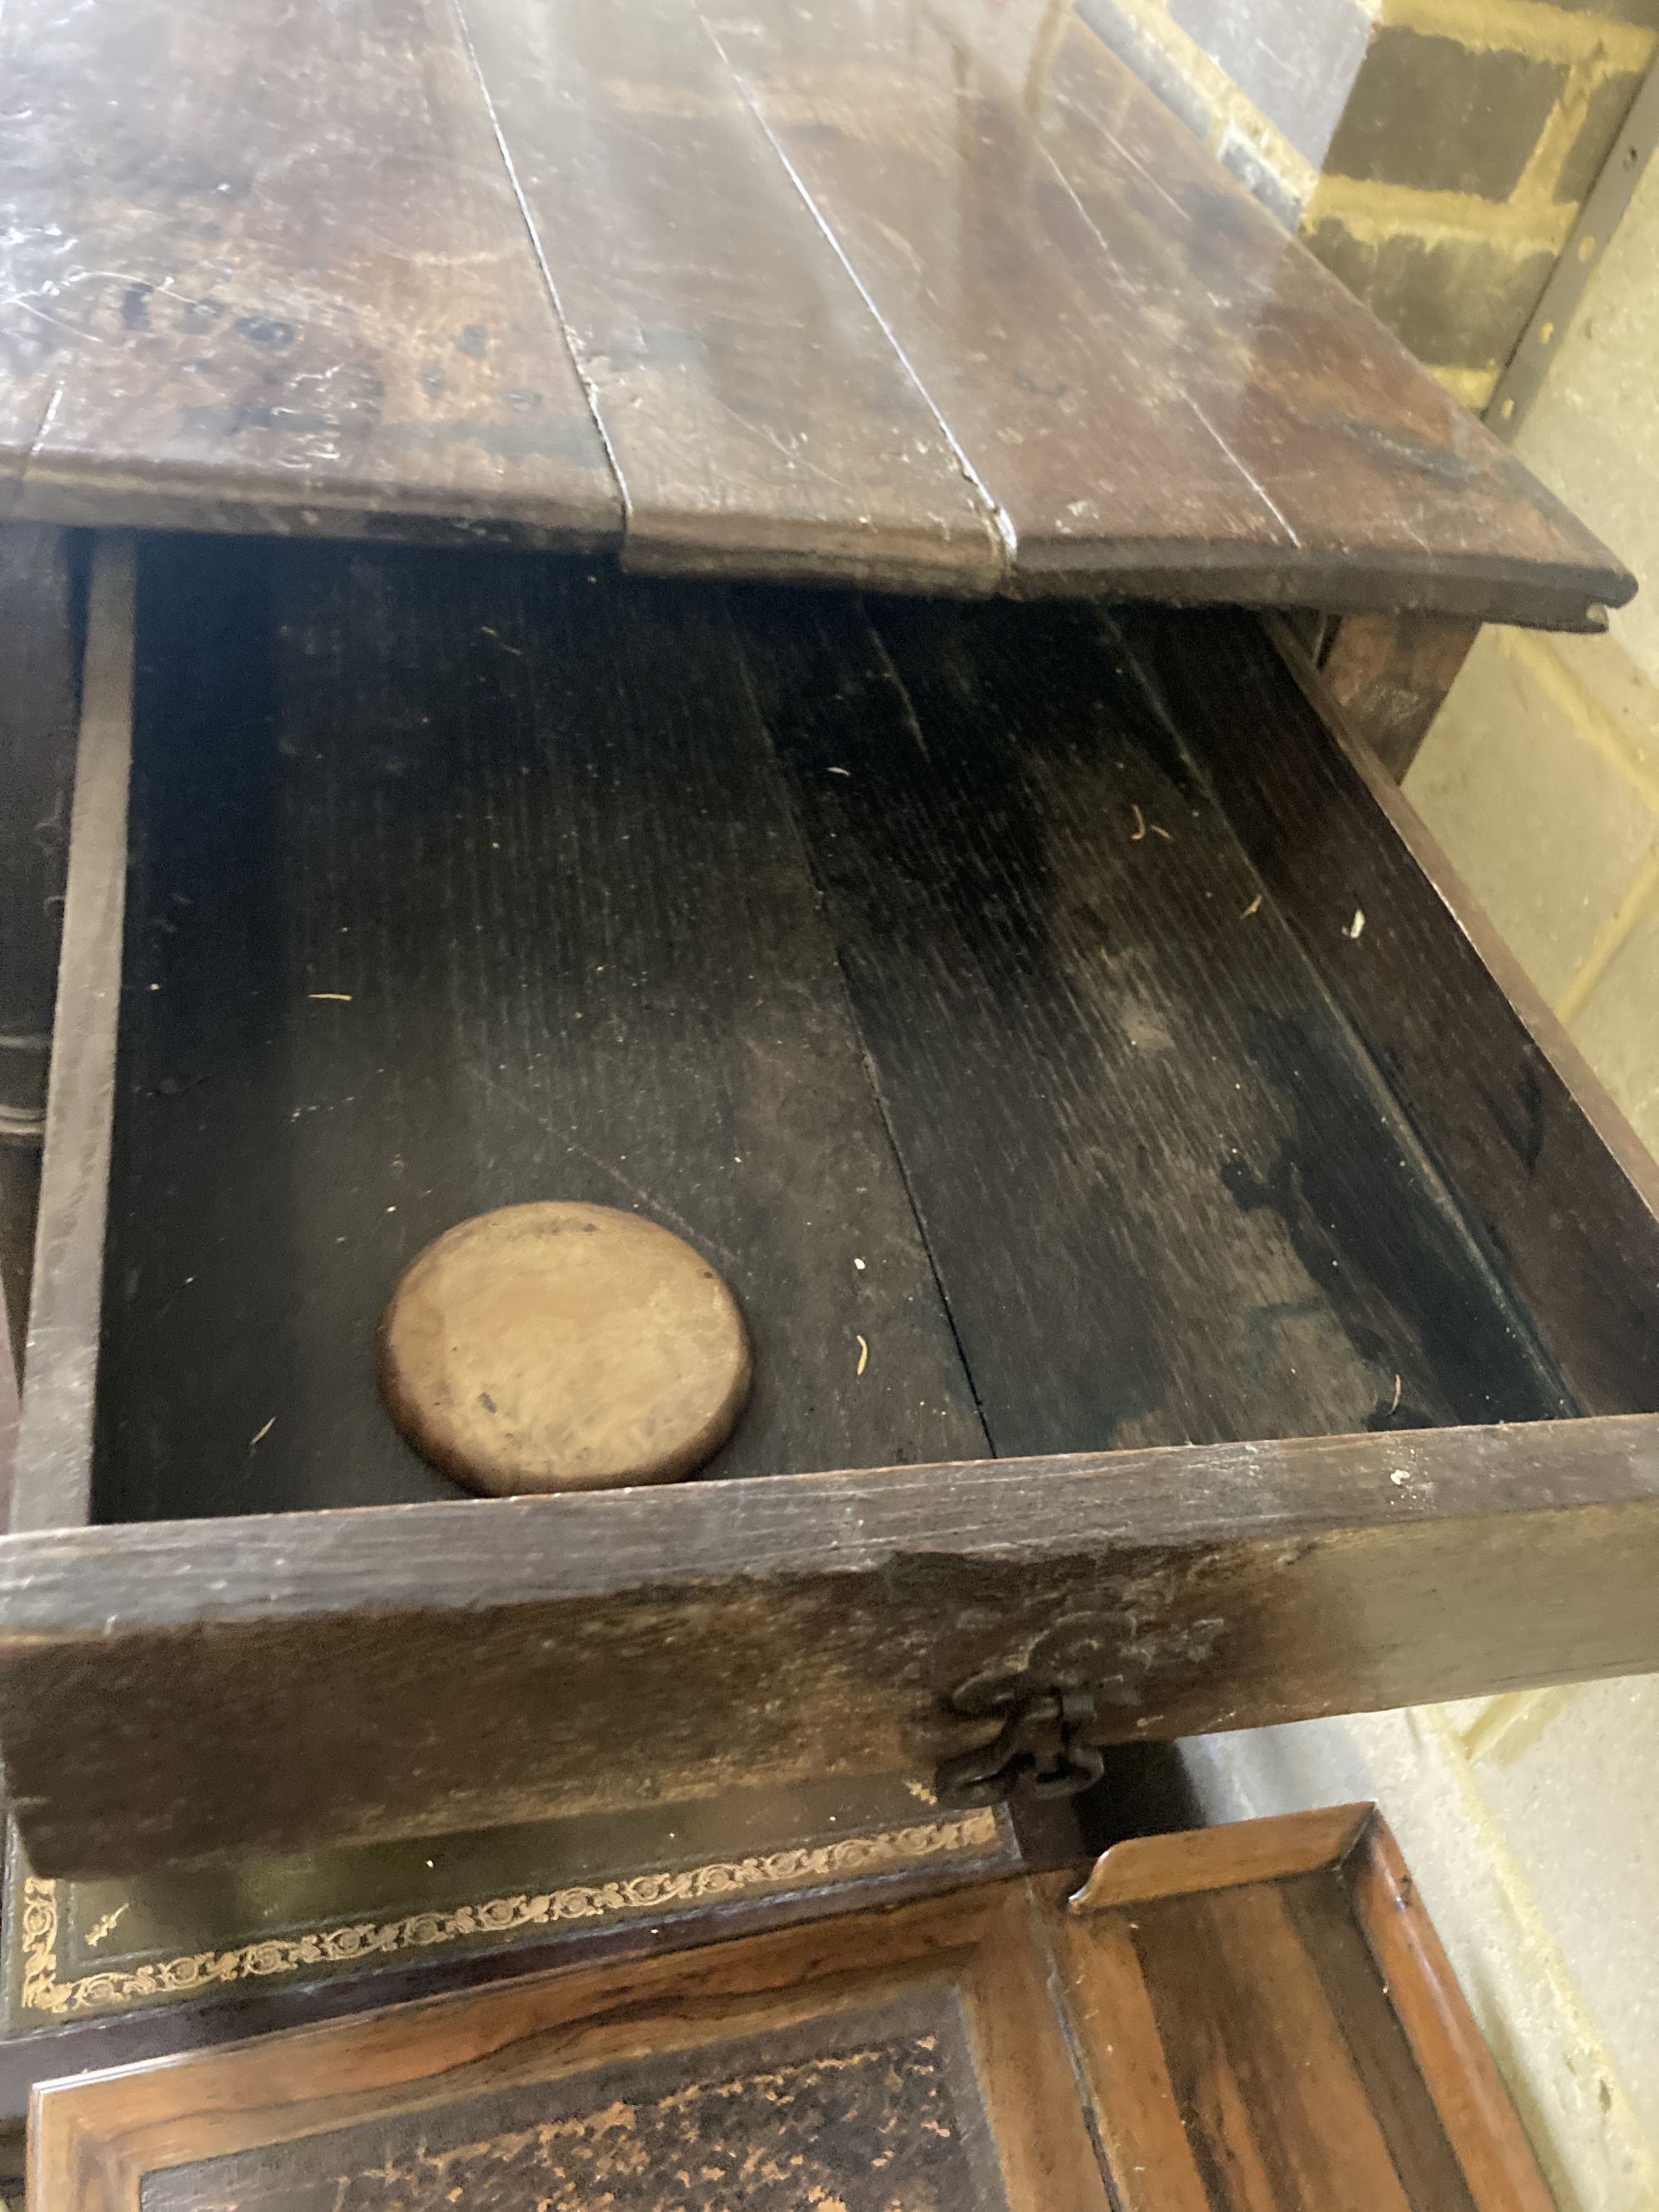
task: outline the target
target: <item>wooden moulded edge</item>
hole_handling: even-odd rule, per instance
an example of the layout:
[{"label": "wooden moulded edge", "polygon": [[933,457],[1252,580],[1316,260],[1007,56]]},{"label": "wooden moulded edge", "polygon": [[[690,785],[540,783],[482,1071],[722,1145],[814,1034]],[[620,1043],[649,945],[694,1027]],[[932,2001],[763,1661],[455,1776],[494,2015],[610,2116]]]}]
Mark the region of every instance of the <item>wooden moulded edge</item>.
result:
[{"label": "wooden moulded edge", "polygon": [[1354,1848],[1372,1820],[1376,1808],[1369,1803],[1353,1803],[1170,1834],[1127,1838],[1101,1854],[1084,1886],[1068,1902],[1073,1913],[1083,1913],[1250,1882],[1277,1881],[1340,1863]]},{"label": "wooden moulded edge", "polygon": [[1502,2079],[1384,1817],[1375,1809],[1338,1869],[1352,1911],[1476,2203],[1494,2212],[1555,2212]]}]

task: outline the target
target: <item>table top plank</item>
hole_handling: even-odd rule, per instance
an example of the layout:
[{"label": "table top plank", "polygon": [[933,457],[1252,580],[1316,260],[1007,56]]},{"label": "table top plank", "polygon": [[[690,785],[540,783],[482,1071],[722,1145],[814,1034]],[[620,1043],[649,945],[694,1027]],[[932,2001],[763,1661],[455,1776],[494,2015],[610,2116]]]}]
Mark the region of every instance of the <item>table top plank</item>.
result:
[{"label": "table top plank", "polygon": [[1364,608],[1427,605],[1450,614],[1595,626],[1589,607],[1627,598],[1634,585],[1618,563],[1218,165],[1094,35],[1042,0],[868,0],[856,10],[778,3],[719,24],[727,59],[1014,535],[1014,588]]},{"label": "table top plank", "polygon": [[0,37],[13,118],[0,157],[0,519],[621,546],[626,566],[951,593],[1075,593],[1398,611],[1595,629],[1635,587],[1623,567],[1315,262],[1058,0],[767,0],[729,14],[699,1],[299,0],[225,12],[202,0],[12,0]]},{"label": "table top plank", "polygon": [[[1551,594],[1577,580],[1592,594],[1607,554],[1570,513],[1311,253],[1285,235],[1250,195],[1084,25],[1069,23],[1043,80],[1036,120],[1039,141],[1095,228],[1125,289],[1181,306],[1187,325],[1179,347],[1182,398],[1201,415],[1215,441],[1282,515],[1302,560],[1330,568],[1360,557],[1392,610],[1425,603],[1450,613],[1492,590]],[[1164,333],[1125,306],[1118,324],[1149,387],[1158,378]]]},{"label": "table top plank", "polygon": [[640,0],[599,11],[586,0],[464,0],[468,34],[624,491],[627,566],[647,570],[738,573],[915,590],[990,591],[1001,578],[1005,551],[990,517],[934,416],[686,0]]},{"label": "table top plank", "polygon": [[294,0],[225,9],[209,0],[97,0],[68,9],[39,0],[9,11],[0,38],[9,118],[0,152],[0,347],[15,375],[0,385],[0,497],[15,518],[368,535],[487,536],[591,547],[618,538],[621,503],[448,0]]}]

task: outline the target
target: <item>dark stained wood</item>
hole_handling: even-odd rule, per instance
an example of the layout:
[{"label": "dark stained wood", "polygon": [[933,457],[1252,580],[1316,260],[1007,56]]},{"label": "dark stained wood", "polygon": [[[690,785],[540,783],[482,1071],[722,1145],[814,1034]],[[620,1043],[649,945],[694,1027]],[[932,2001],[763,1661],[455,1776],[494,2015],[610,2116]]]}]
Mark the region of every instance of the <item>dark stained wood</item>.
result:
[{"label": "dark stained wood", "polygon": [[142,2184],[144,2212],[436,2212],[465,2203],[481,2212],[574,2212],[600,2203],[610,2212],[725,2212],[735,2203],[769,2212],[824,2203],[875,2212],[897,2203],[921,2212],[1003,2212],[1004,2203],[970,2056],[950,1994],[932,1991],[893,2003],[843,2004],[833,2017],[775,2025],[764,2011],[690,2051],[640,2051],[561,2081],[521,2081],[499,2093],[483,2089],[442,2104],[149,2171]]},{"label": "dark stained wood", "polygon": [[605,1971],[544,1978],[497,1990],[46,2091],[38,2100],[30,2185],[40,2212],[131,2212],[141,2179],[147,2209],[199,2212],[232,2195],[250,2212],[439,2212],[459,2186],[480,2212],[574,2212],[602,2198],[630,2212],[734,2204],[782,2212],[827,2198],[857,2212],[881,2212],[898,2200],[921,2212],[1106,2212],[1109,2201],[1074,2087],[1063,2028],[1046,1991],[1024,1886],[1001,1884],[887,1915],[861,1916]]},{"label": "dark stained wood", "polygon": [[[1182,750],[1085,608],[881,606],[750,594],[736,633],[721,592],[536,559],[175,542],[147,554],[136,816],[98,1410],[96,1511],[161,1525],[86,1532],[85,1431],[97,1334],[95,1239],[54,1291],[74,1325],[45,1340],[77,1389],[42,1400],[19,1527],[0,1559],[0,1738],[39,1871],[121,1871],[214,1853],[448,1830],[807,1776],[909,1772],[982,1741],[1000,1695],[1092,1688],[1103,1741],[1153,1738],[1627,1671],[1654,1664],[1655,1464],[1649,1420],[1425,1428],[1473,1411],[1535,1415],[1566,1403],[1365,1057],[1332,1012]],[[398,1506],[453,1494],[394,1435],[373,1390],[374,1321],[402,1264],[458,1218],[550,1194],[629,1202],[689,1237],[733,1283],[757,1340],[757,1395],[715,1476],[843,1466],[854,1472],[605,1498]],[[1267,642],[1241,618],[1164,617],[1207,647],[1239,631],[1257,658],[1189,727],[1249,759],[1256,727],[1322,746]],[[108,1054],[67,1122],[48,1236],[94,1238],[73,1163],[111,1141]],[[1312,1355],[1255,1341],[1250,1251],[1302,1271]],[[1124,1401],[1122,1347],[1153,1307],[1180,1388]],[[118,899],[123,846],[113,817],[76,849],[88,891]],[[102,928],[65,987],[112,1004],[116,933]],[[782,748],[830,912],[822,912],[768,728]],[[997,1445],[1072,1454],[1007,1468],[984,1463],[981,1404]],[[1237,1437],[1370,1425],[1375,1432],[1259,1444]],[[1252,1003],[1291,1025],[1253,1058]],[[910,1184],[894,1161],[863,1061],[866,1050]],[[1063,1175],[1086,1236],[1042,1192]],[[958,1361],[933,1262],[978,1385]]]},{"label": "dark stained wood", "polygon": [[1345,713],[1350,727],[1363,738],[1396,781],[1402,781],[1476,637],[1479,626],[1436,615],[1352,616],[1337,623],[1319,663],[1324,683]]},{"label": "dark stained wood", "polygon": [[1015,587],[1360,609],[1421,605],[1445,614],[1593,625],[1595,604],[1627,598],[1633,581],[1207,154],[1101,42],[1039,0],[994,8],[985,0],[877,0],[856,12],[775,5],[720,17],[714,33],[772,134],[999,512],[1013,542]]},{"label": "dark stained wood", "polygon": [[47,1103],[46,1144],[36,1234],[25,1365],[29,1382],[20,1419],[8,1526],[12,1531],[75,1523],[89,1516],[91,1444],[95,1418],[100,1310],[111,1158],[126,886],[125,867],[135,623],[136,551],[131,538],[110,533],[99,543],[91,577],[75,776],[58,1003]]},{"label": "dark stained wood", "polygon": [[[873,610],[874,635],[854,605],[749,595],[739,617],[763,714],[785,763],[878,1087],[994,1449],[1016,1454],[1543,1416],[1571,1409],[1364,1054],[1358,1052],[1218,809],[1092,609],[889,602]],[[1184,617],[1165,615],[1162,648],[1178,660]]]},{"label": "dark stained wood", "polygon": [[1072,1911],[1085,1913],[1180,1894],[1188,1895],[1247,1882],[1277,1881],[1331,1866],[1342,1861],[1369,1826],[1373,1808],[1362,1804],[1346,1805],[1164,1836],[1132,1838],[1114,1845],[1097,1860],[1086,1885],[1071,1902]]},{"label": "dark stained wood", "polygon": [[13,1486],[20,1402],[17,1370],[13,1350],[15,1337],[3,1277],[0,1277],[0,1518],[9,1519]]},{"label": "dark stained wood", "polygon": [[[9,373],[0,422],[0,514],[31,520],[605,544],[624,538],[630,564],[967,591],[1079,592],[1391,611],[1591,629],[1634,580],[1224,172],[1092,33],[1044,0],[875,0],[855,13],[773,0],[738,18],[678,0],[622,11],[471,0],[465,20],[445,0],[305,0],[277,26],[194,0],[28,0],[8,11],[0,64],[16,105],[0,178],[9,207],[0,335]],[[562,301],[583,363],[586,395],[566,343]]]},{"label": "dark stained wood", "polygon": [[68,847],[79,672],[76,556],[70,533],[58,528],[17,526],[0,530],[0,1141],[40,1141],[42,1130]]},{"label": "dark stained wood", "polygon": [[6,1344],[16,1375],[21,1377],[41,1168],[40,1149],[33,1144],[0,1144],[0,1285],[3,1285],[9,1315],[9,1334]]},{"label": "dark stained wood", "polygon": [[995,1732],[960,1717],[999,1689],[1091,1685],[1104,1741],[1152,1739],[1649,1669],[1659,1663],[1659,1462],[1646,1417],[1366,1436],[677,1486],[644,1493],[468,1503],[32,1534],[0,1549],[0,1742],[29,1854],[40,1874],[117,1873],[219,1852],[445,1830],[812,1776],[917,1772]]},{"label": "dark stained wood", "polygon": [[1432,2094],[1438,2118],[1479,2206],[1513,2207],[1513,2212],[1553,2212],[1553,2202],[1499,2076],[1390,1831],[1378,1816],[1341,1870],[1350,1924],[1362,1933],[1415,2060]]},{"label": "dark stained wood", "polygon": [[[1474,616],[1500,593],[1519,605],[1540,586],[1548,596],[1576,573],[1589,581],[1583,528],[1480,422],[1297,241],[1085,25],[1073,20],[1059,40],[1033,107],[1039,141],[1105,247],[1114,283],[1113,302],[1147,408],[1185,408],[1199,419],[1294,548],[1295,562],[1330,574],[1329,609],[1371,606]],[[1132,301],[1180,302],[1181,339],[1163,347],[1139,326]],[[983,21],[989,0],[941,0],[951,25]],[[1256,604],[1278,594],[1248,586],[1228,595]],[[1150,442],[1143,450],[1149,481],[1159,458]],[[1319,603],[1297,586],[1300,605]]]},{"label": "dark stained wood", "polygon": [[597,10],[582,0],[465,0],[467,29],[583,374],[601,418],[627,502],[626,564],[636,569],[750,573],[920,590],[988,591],[1003,573],[1004,547],[942,428],[775,153],[689,0],[638,0],[625,9]]},{"label": "dark stained wood", "polygon": [[1659,1331],[1654,1328],[1653,1288],[1659,1280],[1659,1170],[1521,971],[1412,809],[1364,745],[1344,734],[1342,714],[1293,647],[1291,661],[1310,698],[1288,698],[1270,642],[1247,617],[1194,616],[1182,643],[1159,624],[1124,612],[1116,619],[1134,655],[1190,744],[1263,880],[1458,1194],[1469,1220],[1524,1303],[1542,1341],[1588,1412],[1659,1408]]},{"label": "dark stained wood", "polygon": [[0,408],[0,509],[20,518],[340,532],[501,536],[587,546],[620,536],[619,497],[522,220],[448,0],[300,0],[278,19],[190,0],[118,0],[66,10],[50,0],[7,9],[0,57],[9,104],[0,185],[8,208],[0,339],[11,373]]},{"label": "dark stained wood", "polygon": [[576,563],[252,543],[231,549],[180,540],[147,551],[123,1048],[106,1306],[96,1511],[106,1518],[270,1510],[454,1496],[392,1428],[374,1386],[376,1321],[403,1267],[455,1222],[501,1206],[554,1197],[631,1207],[692,1243],[727,1279],[750,1328],[757,1375],[744,1421],[712,1471],[732,1475],[974,1455],[984,1437],[865,1070],[827,933],[717,590],[617,580]]}]

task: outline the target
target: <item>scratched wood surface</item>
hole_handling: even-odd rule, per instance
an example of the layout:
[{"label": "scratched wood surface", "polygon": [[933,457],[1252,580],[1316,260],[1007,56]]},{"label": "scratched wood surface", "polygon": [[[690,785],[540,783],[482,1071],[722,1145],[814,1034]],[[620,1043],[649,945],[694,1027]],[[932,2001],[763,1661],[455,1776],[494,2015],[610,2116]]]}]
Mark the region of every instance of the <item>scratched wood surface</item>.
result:
[{"label": "scratched wood surface", "polygon": [[[1307,902],[1248,866],[1206,778],[1308,710],[1265,639],[1218,698],[1170,706],[1166,670],[1091,608],[884,600],[636,579],[554,556],[148,540],[140,603],[134,848],[115,1082],[64,1102],[69,1163],[114,1140],[94,1455],[62,1407],[91,1407],[99,1267],[60,1269],[72,1318],[46,1346],[81,1395],[27,1394],[15,1528],[0,1554],[0,1733],[34,1863],[48,1874],[532,1818],[786,1775],[913,1772],[977,1740],[999,1687],[1092,1686],[1103,1741],[1168,1735],[1627,1670],[1653,1654],[1647,1422],[1575,1422],[1551,1349],[1595,1340],[1597,1302],[1551,1304],[1547,1250],[1577,1251],[1584,1222],[1539,1220],[1526,1240],[1526,1300],[1492,1267],[1445,1182],[1405,1118],[1322,988]],[[481,1206],[552,1194],[631,1204],[702,1243],[738,1288],[757,1346],[756,1400],[709,1481],[526,1522],[515,1505],[464,1504],[395,1437],[374,1391],[374,1322],[410,1253]],[[1633,1264],[1612,1284],[1601,1370],[1622,1404],[1650,1405]],[[75,884],[124,885],[125,846],[112,821],[77,844]],[[1564,1093],[1585,1193],[1610,1210],[1617,1171]],[[74,1003],[115,1004],[114,939],[77,951]],[[91,1234],[84,1177],[49,1193],[47,1234]],[[988,1451],[1070,1454],[1006,1468]]]},{"label": "scratched wood surface", "polygon": [[1070,12],[1028,0],[874,0],[860,9],[763,7],[718,23],[723,51],[1008,526],[1017,591],[1121,592],[1160,597],[1479,609],[1499,594],[1533,619],[1590,581],[1600,564],[1585,535],[1553,499],[1539,500],[1512,461],[1247,194]]},{"label": "scratched wood surface", "polygon": [[611,11],[510,0],[304,0],[278,18],[192,0],[18,0],[0,33],[13,115],[4,145],[0,510],[24,519],[623,544],[629,564],[978,593],[1121,592],[1590,626],[1634,580],[1208,156],[1060,0],[885,0],[809,9],[776,0],[737,16],[677,0]]},{"label": "scratched wood surface", "polygon": [[974,1456],[1085,1449],[1547,1417],[1571,1404],[1379,1080],[1333,1012],[1208,793],[1090,609],[894,599],[867,614],[850,594],[745,593],[733,619],[720,587],[630,581],[573,562],[242,543],[231,558],[185,538],[149,548],[142,608],[131,887],[93,1510],[112,1521],[453,1496],[392,1431],[374,1389],[373,1331],[400,1268],[456,1221],[501,1205],[558,1197],[635,1207],[702,1249],[735,1288],[756,1344],[754,1399],[710,1474],[724,1476]]},{"label": "scratched wood surface", "polygon": [[0,307],[0,516],[369,534],[509,535],[594,544],[620,535],[620,502],[448,0],[295,0],[292,7],[227,10],[206,0],[117,0],[67,9],[43,0],[6,13],[0,40],[9,114],[0,150],[4,305]]},{"label": "scratched wood surface", "polygon": [[[1291,1850],[1310,1869],[1186,1889],[1178,1868],[1231,1839],[1228,1829],[1144,1840],[1149,1866],[1168,1848],[1175,1870],[1148,1900],[1081,1911],[1067,1905],[1074,1875],[974,1884],[954,1897],[597,1970],[588,1968],[46,2087],[31,2129],[31,2206],[42,2212],[429,2212],[462,2201],[477,2211],[793,2212],[810,2203],[857,2212],[1549,2212],[1537,2166],[1387,1830],[1367,1807],[1346,1849]],[[1255,1856],[1245,1822],[1234,1850]]]},{"label": "scratched wood surface", "polygon": [[[732,1475],[975,1455],[984,1437],[862,1059],[835,959],[718,587],[624,581],[578,562],[243,540],[232,553],[185,538],[149,542],[142,608],[125,1049],[119,1070],[95,1512],[113,1520],[455,1496],[392,1429],[374,1385],[375,1325],[400,1270],[437,1235],[476,1212],[544,1198],[637,1209],[707,1254],[742,1305],[757,1358],[749,1407],[709,1473]],[[153,1378],[166,1372],[184,1386],[159,1401]]]},{"label": "scratched wood surface", "polygon": [[849,271],[781,169],[773,147],[689,0],[641,0],[603,11],[579,0],[473,0],[467,21],[583,374],[598,406],[628,503],[626,561],[635,568],[761,572],[827,580],[851,578],[893,588],[989,591],[1000,577],[1003,550],[988,513]]},{"label": "scratched wood surface", "polygon": [[[1180,739],[1158,716],[1129,658],[1091,608],[908,601],[795,600],[750,593],[740,605],[742,633],[770,732],[790,771],[803,832],[892,1133],[994,1449],[1004,1455],[1549,1416],[1571,1406],[1371,1065],[1339,1021]],[[1178,658],[1183,616],[1149,613]]]}]

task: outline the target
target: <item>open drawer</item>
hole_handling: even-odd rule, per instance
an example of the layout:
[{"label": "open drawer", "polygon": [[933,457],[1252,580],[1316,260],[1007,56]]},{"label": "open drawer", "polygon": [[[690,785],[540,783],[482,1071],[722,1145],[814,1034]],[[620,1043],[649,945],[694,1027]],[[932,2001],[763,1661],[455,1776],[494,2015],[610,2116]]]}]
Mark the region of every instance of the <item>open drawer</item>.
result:
[{"label": "open drawer", "polygon": [[[40,1875],[112,1873],[243,1849],[456,1829],[804,1776],[933,1771],[1064,1691],[1072,1748],[1659,1666],[1659,1246],[1650,1167],[1547,1019],[1490,952],[1408,806],[1311,702],[1273,637],[1242,613],[860,599],[628,579],[585,559],[266,542],[107,539],[96,560],[41,1232],[12,1534],[0,1548],[0,1735],[18,1822]],[[377,1399],[372,1340],[386,1291],[414,1252],[466,1214],[546,1195],[634,1206],[698,1243],[737,1289],[757,1353],[750,1411],[704,1479],[672,1487],[506,1502],[465,1499],[401,1443]]]}]

